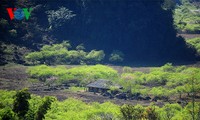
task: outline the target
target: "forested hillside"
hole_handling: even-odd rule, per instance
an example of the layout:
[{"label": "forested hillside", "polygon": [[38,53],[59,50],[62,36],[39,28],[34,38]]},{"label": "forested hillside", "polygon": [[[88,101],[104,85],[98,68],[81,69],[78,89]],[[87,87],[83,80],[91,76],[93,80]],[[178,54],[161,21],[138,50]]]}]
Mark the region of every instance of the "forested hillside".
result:
[{"label": "forested hillside", "polygon": [[[19,1],[3,0],[0,8],[2,17],[0,21],[0,28],[3,30],[0,32],[1,38],[1,64],[3,64],[14,61],[18,63],[24,63],[24,56],[31,51],[37,51],[45,45],[50,45],[54,43],[61,43],[65,40],[69,40],[73,47],[83,43],[87,52],[94,49],[99,50],[103,50],[105,54],[105,62],[109,62],[109,57],[112,57],[113,53],[119,53],[124,57],[116,63],[121,62],[155,64],[162,64],[168,62],[175,62],[173,63],[195,61],[196,59],[194,48],[189,48],[182,37],[176,37],[177,32],[174,26],[173,19],[173,10],[168,8],[165,1],[161,0],[126,0],[124,1],[118,0],[114,2],[106,0],[67,0],[63,2],[33,0],[29,1],[23,0]],[[20,8],[29,7],[33,8],[30,19],[21,21],[15,20],[10,20],[6,8],[8,7],[15,7]]]},{"label": "forested hillside", "polygon": [[197,0],[180,0],[180,2],[176,4],[176,7],[174,11],[174,23],[176,27],[180,34],[181,33],[191,33],[195,34],[193,33],[199,34],[200,32],[200,2]]}]

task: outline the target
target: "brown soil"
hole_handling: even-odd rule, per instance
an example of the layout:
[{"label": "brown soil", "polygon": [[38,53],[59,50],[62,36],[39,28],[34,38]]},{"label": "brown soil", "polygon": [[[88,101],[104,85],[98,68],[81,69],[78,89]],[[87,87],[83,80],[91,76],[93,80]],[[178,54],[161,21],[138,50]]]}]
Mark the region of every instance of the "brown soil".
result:
[{"label": "brown soil", "polygon": [[12,66],[8,65],[4,66],[1,66],[0,69],[0,89],[13,90],[18,90],[23,88],[26,87],[27,83],[28,75],[26,73],[26,68],[25,66],[17,65]]}]

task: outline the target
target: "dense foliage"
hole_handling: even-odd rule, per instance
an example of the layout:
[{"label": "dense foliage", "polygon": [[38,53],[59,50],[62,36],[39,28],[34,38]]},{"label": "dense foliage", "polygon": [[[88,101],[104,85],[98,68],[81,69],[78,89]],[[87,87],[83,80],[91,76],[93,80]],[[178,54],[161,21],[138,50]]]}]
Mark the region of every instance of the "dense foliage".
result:
[{"label": "dense foliage", "polygon": [[112,62],[116,63],[121,62],[124,60],[124,54],[120,51],[116,51],[116,50],[112,52],[109,58],[109,61]]},{"label": "dense foliage", "polygon": [[181,2],[179,5],[178,3],[174,12],[174,23],[177,28],[180,32],[195,33],[200,33],[200,13],[199,9],[200,7],[197,2],[196,4],[195,1],[191,0],[181,0]]},{"label": "dense foliage", "polygon": [[200,70],[199,68],[187,67],[183,66],[175,67],[168,63],[168,64],[165,65],[159,68],[152,68],[149,73],[135,72],[131,72],[130,70],[126,70],[129,68],[124,69],[124,73],[121,74],[121,78],[119,82],[125,89],[125,91],[128,91],[133,94],[140,93],[144,95],[152,96],[150,95],[161,97],[169,97],[173,95],[179,95],[180,99],[182,94],[187,93],[189,95],[194,92],[195,95],[200,92]]},{"label": "dense foliage", "polygon": [[[173,8],[172,0],[137,0],[137,2],[129,0],[120,1],[104,0],[85,0],[50,2],[36,0],[28,1],[24,0],[20,1],[2,0],[2,4],[0,8],[2,12],[0,22],[0,34],[1,38],[0,43],[0,64],[4,64],[11,62],[24,63],[23,55],[31,50],[36,51],[40,50],[42,46],[55,44],[64,42],[62,40],[70,40],[73,45],[78,45],[82,43],[86,46],[87,50],[85,51],[90,51],[94,49],[99,50],[103,50],[107,57],[111,61],[119,62],[120,61],[134,63],[149,63],[160,64],[168,62],[191,61],[195,61],[195,52],[188,48],[182,38],[176,38],[176,31],[173,25],[173,14],[171,7]],[[31,16],[29,20],[15,21],[17,20],[10,20],[6,8],[11,7],[20,8],[32,8]],[[188,19],[194,19],[194,22],[183,20],[191,29],[198,29],[198,17],[190,17],[192,18],[184,17]],[[72,51],[68,54],[75,54],[75,56],[69,55],[69,57],[75,57],[76,61],[67,61],[73,63],[80,64],[81,59],[76,57],[83,54],[85,53]],[[124,58],[122,59],[120,55],[112,54],[113,50],[118,50],[124,53]],[[177,12],[176,22],[177,26],[182,26],[181,21],[179,16],[182,12],[179,14]],[[50,63],[46,60],[42,60],[41,63],[51,64],[52,57],[50,53],[46,57],[50,59]],[[93,62],[99,62],[99,58],[98,59]],[[162,9],[165,8],[170,8],[170,9]],[[42,56],[36,53],[34,53],[37,55]],[[34,62],[37,63],[38,59]],[[62,61],[62,62],[66,63],[66,61]]]},{"label": "dense foliage", "polygon": [[[41,120],[45,118],[44,116],[47,112],[47,110],[51,108],[51,103],[53,102],[54,98],[50,97],[41,98],[41,97],[31,95],[26,88],[22,90],[16,92],[12,91],[8,91],[0,90],[1,95],[0,98],[1,102],[0,103],[1,104],[0,111],[0,119],[3,120]],[[9,103],[7,102],[8,100],[9,102]],[[44,98],[44,103],[43,101]]]},{"label": "dense foliage", "polygon": [[[40,96],[31,95],[31,99],[27,102],[29,102],[29,109],[27,113],[25,118],[21,119],[22,120],[26,119],[27,120],[39,120],[43,119],[50,120],[54,119],[59,120],[73,120],[71,119],[80,120],[108,120],[112,119],[113,120],[139,120],[143,119],[152,120],[177,120],[192,119],[192,116],[194,112],[194,120],[198,120],[198,119],[200,115],[200,104],[195,102],[194,107],[194,111],[193,113],[192,110],[193,105],[190,103],[187,105],[183,107],[178,104],[167,104],[162,107],[159,107],[152,104],[152,105],[146,107],[139,105],[140,104],[134,106],[130,105],[127,105],[119,106],[109,102],[101,103],[103,104],[95,103],[85,103],[79,100],[74,99],[70,98],[63,101],[58,101],[52,98],[47,97],[43,98],[39,97]],[[10,120],[16,120],[18,119],[11,109],[12,109],[13,101],[14,101],[13,96],[17,93],[13,91],[10,91],[0,90],[0,102],[1,106],[0,107],[0,119],[5,120],[9,119]],[[40,119],[37,118],[37,113],[41,114],[45,113],[44,111],[48,109],[49,108],[49,109],[45,115],[45,116]],[[51,107],[48,107],[50,105],[49,103],[51,100]]]},{"label": "dense foliage", "polygon": [[198,37],[196,38],[188,39],[186,42],[197,50],[197,56],[200,56],[200,37]]},{"label": "dense foliage", "polygon": [[56,64],[83,64],[87,63],[89,64],[93,64],[101,62],[104,58],[105,56],[104,51],[100,50],[101,51],[93,50],[90,52],[86,52],[82,50],[84,50],[84,46],[82,45],[77,46],[76,49],[78,50],[69,50],[70,46],[71,47],[70,43],[66,42],[64,42],[60,44],[47,45],[43,46],[39,52],[32,52],[30,53],[26,56],[25,57],[27,61],[27,63],[34,64],[45,64],[49,65]]},{"label": "dense foliage", "polygon": [[41,120],[45,118],[45,115],[50,108],[51,110],[51,103],[55,100],[50,97],[46,97],[44,102],[40,105],[37,112],[36,113],[36,118],[35,116],[36,120]]},{"label": "dense foliage", "polygon": [[42,81],[46,81],[49,78],[53,77],[57,77],[57,79],[53,82],[56,83],[66,83],[71,81],[76,80],[78,85],[85,85],[85,84],[98,79],[106,79],[115,80],[118,76],[117,71],[109,67],[102,65],[96,65],[90,66],[84,65],[84,66],[68,68],[63,66],[52,67],[44,65],[42,65],[38,66],[30,67],[27,71],[30,75],[32,78],[36,78]]},{"label": "dense foliage", "polygon": [[18,116],[18,117],[22,119],[23,118],[24,118],[27,113],[29,109],[29,103],[28,101],[31,97],[29,92],[25,89],[26,90],[22,90],[16,93],[13,105],[13,110]]}]

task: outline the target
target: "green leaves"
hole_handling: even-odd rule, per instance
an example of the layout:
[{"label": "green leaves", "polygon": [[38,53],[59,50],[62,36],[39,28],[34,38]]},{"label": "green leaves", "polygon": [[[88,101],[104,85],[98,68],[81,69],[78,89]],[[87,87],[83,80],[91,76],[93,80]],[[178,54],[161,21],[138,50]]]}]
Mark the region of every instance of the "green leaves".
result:
[{"label": "green leaves", "polygon": [[122,114],[124,119],[127,120],[139,120],[144,118],[143,113],[144,115],[144,110],[145,110],[143,106],[139,105],[134,106],[130,105],[123,105],[120,109],[120,110]]},{"label": "green leaves", "polygon": [[124,68],[124,73],[121,74],[120,80],[118,80],[118,83],[123,86],[123,90],[125,90],[125,92],[129,91],[133,94],[134,93],[141,93],[144,95],[150,95],[162,97],[162,96],[169,97],[173,94],[179,94],[181,98],[181,94],[188,93],[188,94],[192,92],[192,82],[194,82],[194,87],[193,85],[195,92],[196,92],[200,91],[200,69],[198,68],[182,66],[172,66],[172,64],[168,63],[163,66],[155,68],[150,69],[150,72],[146,73],[139,72],[135,72],[131,71],[133,69],[128,68]]},{"label": "green leaves", "polygon": [[[89,63],[94,64],[100,62],[104,59],[105,55],[104,51],[102,50],[99,51],[93,50],[87,54],[86,58],[86,62]],[[88,61],[90,62],[87,62]]]},{"label": "green leaves", "polygon": [[115,63],[122,62],[124,59],[124,54],[120,51],[116,50],[114,51],[110,54],[109,61]]},{"label": "green leaves", "polygon": [[198,37],[196,38],[188,39],[186,42],[191,46],[195,48],[197,52],[197,56],[200,56],[200,37]]},{"label": "green leaves", "polygon": [[14,99],[13,110],[16,114],[17,114],[19,118],[24,118],[26,114],[29,109],[29,104],[28,100],[31,99],[30,93],[26,90],[28,89],[25,89],[18,91],[14,97],[15,101]]},{"label": "green leaves", "polygon": [[51,107],[51,105],[54,100],[54,98],[50,97],[45,97],[45,98],[44,102],[40,105],[37,112],[36,111],[36,115],[35,119],[37,120],[41,120],[45,118],[45,115],[47,112]]},{"label": "green leaves", "polygon": [[103,104],[97,103],[92,103],[88,104],[76,99],[70,98],[61,102],[57,101],[53,103],[51,108],[46,115],[46,119],[48,120],[52,119],[61,120],[65,119],[66,120],[89,120],[98,119],[100,120],[104,118],[110,118],[116,120],[121,117],[119,106],[109,102],[101,103]]},{"label": "green leaves", "polygon": [[109,67],[102,65],[96,65],[90,66],[84,65],[86,66],[75,67],[67,69],[66,67],[62,66],[52,67],[44,65],[38,65],[40,66],[29,67],[27,71],[27,72],[31,77],[36,78],[44,82],[49,78],[55,76],[53,77],[58,77],[57,82],[61,82],[59,83],[65,82],[71,80],[77,80],[81,83],[86,84],[84,83],[88,83],[93,80],[100,79],[106,79],[115,80],[118,76],[118,75],[117,71]]},{"label": "green leaves", "polygon": [[26,59],[28,64],[44,64],[48,65],[63,64],[86,64],[84,63],[90,64],[94,64],[99,63],[104,60],[105,54],[103,50],[96,51],[98,50],[93,50],[90,52],[85,52],[84,49],[85,49],[83,45],[82,44],[77,46],[76,49],[78,50],[70,50],[68,49],[72,47],[68,41],[64,41],[63,43],[59,44],[48,45],[44,45],[39,52],[32,52],[25,56],[25,60]]},{"label": "green leaves", "polygon": [[[3,108],[0,108],[0,119],[5,120],[25,120],[23,119],[30,120],[43,120],[41,119],[50,120],[54,119],[59,120],[96,120],[108,119],[117,120],[139,120],[143,119],[154,120],[177,120],[192,119],[192,113],[193,105],[189,102],[186,106],[182,107],[181,105],[177,104],[165,104],[164,106],[160,107],[152,105],[146,107],[141,105],[128,105],[126,104],[122,106],[117,105],[110,102],[105,102],[101,104],[96,102],[90,103],[86,103],[77,99],[69,98],[63,101],[58,101],[53,97],[46,97],[42,98],[39,96],[31,95],[31,99],[28,100],[29,104],[29,109],[28,109],[25,117],[18,118],[12,110],[12,106],[7,106]],[[7,91],[1,90],[0,93],[4,97],[0,96],[0,103],[5,104],[7,100],[13,99],[14,91]],[[200,102],[195,102],[194,110],[195,120],[199,118],[200,108]],[[19,98],[29,98],[29,96],[26,92],[26,90],[22,90],[17,92],[16,96],[22,96]]]},{"label": "green leaves", "polygon": [[[176,27],[179,31],[190,33],[198,33],[200,30],[200,25],[199,23],[200,19],[200,15],[198,11],[198,7],[197,6],[196,7],[194,3],[190,3],[189,0],[182,0],[182,5],[177,5],[175,10],[174,13],[173,18],[174,16],[174,23]],[[165,0],[168,1],[170,0]]]},{"label": "green leaves", "polygon": [[0,114],[1,117],[0,118],[3,120],[16,120],[14,112],[9,108],[5,108],[3,111],[2,115]]}]

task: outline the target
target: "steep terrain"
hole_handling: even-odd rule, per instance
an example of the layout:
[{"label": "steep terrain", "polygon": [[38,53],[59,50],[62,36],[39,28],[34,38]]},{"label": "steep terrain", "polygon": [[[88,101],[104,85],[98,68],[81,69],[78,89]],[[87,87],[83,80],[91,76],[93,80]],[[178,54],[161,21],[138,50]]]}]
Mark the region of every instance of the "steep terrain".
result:
[{"label": "steep terrain", "polygon": [[[5,1],[1,8],[2,13],[1,28],[4,29],[1,33],[1,45],[6,46],[0,50],[2,59],[1,63],[5,62],[9,62],[5,56],[7,50],[9,45],[12,44],[19,46],[24,47],[25,51],[29,51],[26,49],[38,50],[42,45],[46,44],[59,43],[63,40],[70,40],[73,45],[84,44],[87,50],[96,49],[105,51],[107,58],[113,50],[118,50],[125,54],[125,62],[137,63],[162,64],[168,62],[172,62],[176,63],[181,62],[195,61],[195,50],[188,48],[182,37],[176,37],[176,31],[173,25],[173,20],[172,11],[169,9],[166,10],[162,8],[163,3],[162,0],[126,0],[124,1],[118,0],[114,2],[106,0],[68,0],[63,2],[33,0],[28,2],[24,0],[25,1]],[[24,20],[20,21],[14,20],[10,21],[7,14],[6,7],[32,7],[33,9],[30,20]],[[14,50],[10,53],[12,57],[10,61],[14,60],[23,63],[23,56],[18,54],[20,50],[18,47],[14,47]],[[72,16],[65,19],[59,18],[65,13],[62,11],[68,12]],[[60,14],[57,17],[55,14],[56,12]]]}]

